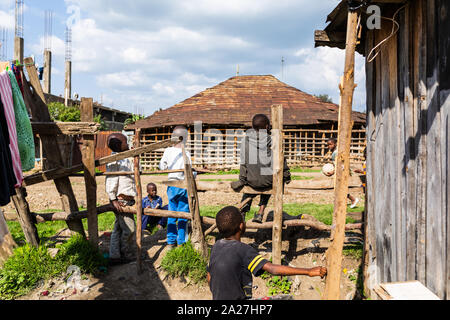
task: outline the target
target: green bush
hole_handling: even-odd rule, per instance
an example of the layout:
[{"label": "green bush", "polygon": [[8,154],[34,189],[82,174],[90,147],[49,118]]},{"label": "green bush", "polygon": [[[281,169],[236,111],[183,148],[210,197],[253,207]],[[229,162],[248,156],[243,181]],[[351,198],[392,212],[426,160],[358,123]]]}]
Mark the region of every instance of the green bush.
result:
[{"label": "green bush", "polygon": [[182,246],[169,251],[167,253],[161,262],[161,266],[170,276],[175,277],[187,276],[193,283],[201,283],[206,281],[207,270],[206,272],[207,264],[207,260],[202,257],[201,254],[194,249],[190,241]]}]

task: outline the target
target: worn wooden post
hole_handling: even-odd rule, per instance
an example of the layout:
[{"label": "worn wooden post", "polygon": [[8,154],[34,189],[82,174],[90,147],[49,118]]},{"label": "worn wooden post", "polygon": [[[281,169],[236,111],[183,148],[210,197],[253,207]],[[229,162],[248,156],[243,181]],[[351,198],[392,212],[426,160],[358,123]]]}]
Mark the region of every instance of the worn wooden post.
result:
[{"label": "worn wooden post", "polygon": [[[38,76],[37,71],[32,58],[25,58],[24,62],[26,66],[29,82],[27,80],[25,76],[25,72],[21,72],[22,78],[24,83],[23,87],[24,93],[24,99],[27,106],[31,111],[33,122],[52,122],[50,116],[42,88]],[[78,206],[70,181],[69,177],[62,177],[54,180],[55,185],[60,195],[63,210],[68,213],[78,211]],[[47,156],[47,161],[49,168],[63,167],[63,162],[59,148],[55,141],[54,136],[48,135],[40,135],[43,148]],[[84,238],[85,236],[84,228],[82,223],[79,219],[78,221],[68,221],[67,224],[71,231],[80,233]],[[33,92],[29,89],[31,84]]]},{"label": "worn wooden post", "polygon": [[187,157],[184,144],[182,144],[182,151],[184,163],[184,169],[185,181],[187,186],[188,198],[189,206],[192,217],[192,232],[191,241],[194,247],[204,258],[208,258],[208,253],[207,246],[202,228],[201,221],[199,203],[196,184],[188,157]]},{"label": "worn wooden post", "polygon": [[[137,256],[137,272],[138,274],[142,273],[142,263],[141,259],[142,247],[142,186],[140,172],[140,156],[138,155],[134,157],[134,175],[137,192],[136,205],[137,216],[136,217],[136,234]],[[135,133],[134,142],[134,149],[140,148],[141,133],[141,129],[136,129]]]},{"label": "worn wooden post", "polygon": [[26,200],[26,192],[24,188],[16,188],[16,195],[11,197],[15,206],[17,213],[18,219],[23,231],[25,236],[26,242],[35,247],[38,247],[40,242],[36,226],[34,220],[30,211],[29,206]]},{"label": "worn wooden post", "polygon": [[281,264],[282,236],[282,223],[283,201],[283,174],[284,158],[283,137],[282,133],[283,127],[283,105],[275,105],[271,107],[272,120],[272,137],[273,151],[272,149],[273,157],[272,163],[273,169],[273,181],[274,203],[274,212],[273,231],[272,242],[273,240],[272,258],[274,264]]},{"label": "worn wooden post", "polygon": [[353,93],[355,88],[354,77],[355,54],[357,37],[358,21],[358,13],[353,11],[349,11],[348,16],[347,31],[346,52],[343,85],[341,88],[341,95],[340,116],[338,128],[338,152],[335,173],[336,177],[334,211],[334,223],[332,227],[334,230],[334,236],[332,243],[327,252],[327,266],[328,272],[324,295],[324,299],[331,300],[340,300],[340,286],[342,259],[342,251],[345,238],[345,223],[347,211],[347,201],[349,174],[350,163],[349,165],[350,144],[352,127],[351,115],[352,111]]},{"label": "worn wooden post", "polygon": [[[95,176],[95,135],[83,135],[82,158],[84,169],[84,174],[86,197],[88,216],[87,223],[88,221],[88,228],[89,240],[92,245],[97,248],[98,246],[98,221],[96,205],[97,205],[97,186]],[[81,122],[93,122],[93,98],[82,98],[80,107],[81,115]]]}]

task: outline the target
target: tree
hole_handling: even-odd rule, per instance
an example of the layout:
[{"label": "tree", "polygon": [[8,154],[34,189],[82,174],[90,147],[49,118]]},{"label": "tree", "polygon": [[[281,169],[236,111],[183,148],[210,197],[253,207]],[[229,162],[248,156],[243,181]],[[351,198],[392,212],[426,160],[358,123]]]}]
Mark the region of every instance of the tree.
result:
[{"label": "tree", "polygon": [[315,97],[319,98],[322,102],[329,103],[333,103],[332,98],[327,94],[321,94],[319,95],[315,95]]},{"label": "tree", "polygon": [[126,121],[124,123],[125,126],[132,124],[139,120],[145,119],[145,116],[141,115],[139,115],[133,114],[130,118],[126,119]]},{"label": "tree", "polygon": [[[80,122],[81,120],[80,110],[78,106],[70,106],[66,107],[63,103],[57,102],[48,103],[48,107],[51,119],[54,121],[67,122]],[[108,130],[108,127],[103,119],[100,114],[99,114],[94,117],[94,122],[101,124],[100,131]]]}]

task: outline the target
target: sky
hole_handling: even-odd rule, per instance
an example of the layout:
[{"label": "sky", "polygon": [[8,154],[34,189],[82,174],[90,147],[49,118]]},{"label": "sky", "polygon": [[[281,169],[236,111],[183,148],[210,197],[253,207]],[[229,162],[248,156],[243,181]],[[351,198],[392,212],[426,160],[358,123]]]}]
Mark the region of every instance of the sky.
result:
[{"label": "sky", "polygon": [[[76,93],[81,97],[90,97],[106,106],[125,111],[149,116],[161,108],[167,108],[236,75],[238,69],[240,75],[271,75],[288,84],[310,94],[328,94],[335,103],[339,103],[338,83],[344,69],[344,50],[322,47],[314,49],[314,30],[326,28],[326,16],[339,4],[339,0],[226,0],[135,0],[125,1],[103,0],[24,0],[24,30],[25,56],[34,56],[38,65],[43,65],[45,10],[53,10],[52,48],[52,94],[63,95],[64,88],[65,34],[66,24],[72,27],[72,94]],[[7,58],[12,60],[13,50],[15,0],[0,0],[0,28],[8,29]],[[365,79],[364,58],[358,55],[356,61],[355,81],[358,85],[355,91],[354,110],[365,111]]]}]

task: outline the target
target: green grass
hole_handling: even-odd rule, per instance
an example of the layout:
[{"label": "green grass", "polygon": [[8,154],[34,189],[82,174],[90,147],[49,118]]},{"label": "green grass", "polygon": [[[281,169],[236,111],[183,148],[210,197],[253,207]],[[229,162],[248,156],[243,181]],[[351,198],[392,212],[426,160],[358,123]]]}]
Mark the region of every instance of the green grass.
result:
[{"label": "green grass", "polygon": [[184,276],[189,278],[194,283],[205,283],[207,274],[206,268],[207,266],[207,260],[202,257],[193,247],[189,240],[187,243],[180,247],[168,251],[161,262],[161,266],[171,277],[179,277]]},{"label": "green grass", "polygon": [[[332,225],[333,205],[331,204],[321,204],[308,203],[304,204],[283,204],[283,210],[287,213],[291,215],[307,214],[313,216],[320,221],[328,225]],[[202,206],[200,209],[200,214],[203,216],[215,218],[218,211],[219,211],[225,206]],[[246,216],[246,221],[252,218],[259,208],[253,204],[250,212]],[[348,212],[362,212],[364,209],[364,207],[357,207],[353,209],[348,208]],[[346,223],[353,223],[356,221],[352,218],[347,216]]]},{"label": "green grass", "polygon": [[306,173],[321,172],[321,170],[319,169],[304,168],[300,167],[296,167],[294,168],[290,168],[290,172],[293,173]]},{"label": "green grass", "polygon": [[291,175],[291,179],[294,180],[310,180],[314,179],[314,177],[300,176],[295,175]]},{"label": "green grass", "polygon": [[47,251],[48,246],[42,245],[36,248],[26,245],[16,248],[13,254],[5,263],[0,271],[0,300],[6,300],[13,299],[26,294],[32,290],[41,281],[49,279],[63,274],[71,264],[78,266],[83,273],[97,274],[100,267],[106,265],[106,261],[98,250],[92,246],[89,242],[79,235],[75,235],[65,243],[56,246],[60,249],[53,259]]},{"label": "green grass", "polygon": [[[40,239],[43,243],[53,236],[62,229],[67,228],[66,222],[62,221],[54,221],[48,222],[40,223],[36,225],[38,233]],[[108,231],[113,229],[114,224],[115,220],[115,216],[113,212],[108,212],[98,216],[98,227],[99,231]],[[7,221],[8,228],[15,242],[20,245],[25,245],[25,238],[19,222],[15,221]],[[38,213],[47,213],[58,212],[61,210],[53,209],[47,209]],[[87,231],[87,219],[83,219],[83,226]],[[80,207],[80,210],[84,210],[84,208]]]}]

